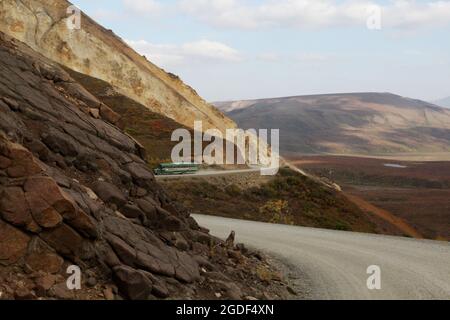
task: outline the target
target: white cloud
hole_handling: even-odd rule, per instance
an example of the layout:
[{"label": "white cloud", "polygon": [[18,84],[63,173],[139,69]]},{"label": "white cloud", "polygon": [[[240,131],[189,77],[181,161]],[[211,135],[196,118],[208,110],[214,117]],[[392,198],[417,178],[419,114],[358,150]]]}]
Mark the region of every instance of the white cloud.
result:
[{"label": "white cloud", "polygon": [[122,0],[123,4],[125,8],[126,9],[133,13],[136,13],[142,15],[157,15],[161,13],[163,9],[163,4],[155,0]]},{"label": "white cloud", "polygon": [[141,54],[145,55],[148,59],[156,64],[165,68],[170,68],[181,65],[186,64],[210,62],[238,62],[242,60],[242,58],[238,51],[222,43],[208,40],[200,40],[198,41],[185,43],[180,45],[170,44],[155,44],[142,40],[137,41],[125,40],[128,44]]},{"label": "white cloud", "polygon": [[238,51],[222,43],[213,41],[205,40],[201,40],[196,42],[187,43],[181,46],[181,51],[190,56],[207,58],[216,60],[231,61],[240,61],[241,57],[238,52]]},{"label": "white cloud", "polygon": [[139,53],[146,56],[149,60],[158,65],[158,66],[167,67],[180,64],[183,62],[184,58],[180,53],[176,45],[164,44],[153,44],[148,42],[144,40],[135,41],[129,40],[125,40],[129,45]]},{"label": "white cloud", "polygon": [[[324,0],[265,0],[256,6],[237,0],[179,0],[178,5],[181,11],[196,18],[201,21],[219,27],[229,27],[245,29],[254,29],[264,27],[287,27],[310,28],[359,25],[365,27],[367,20],[371,14],[369,10],[378,2],[366,0],[359,1],[353,0],[342,1]],[[378,6],[382,9],[382,27],[403,28],[413,28],[446,25],[450,23],[450,1],[432,1],[420,2],[412,0],[392,0],[387,4]]]},{"label": "white cloud", "polygon": [[429,1],[420,4],[416,1],[398,0],[393,2],[393,5],[382,8],[384,9],[387,23],[392,26],[395,27],[410,29],[414,29],[418,27],[429,27],[442,26],[450,24],[450,1]]}]

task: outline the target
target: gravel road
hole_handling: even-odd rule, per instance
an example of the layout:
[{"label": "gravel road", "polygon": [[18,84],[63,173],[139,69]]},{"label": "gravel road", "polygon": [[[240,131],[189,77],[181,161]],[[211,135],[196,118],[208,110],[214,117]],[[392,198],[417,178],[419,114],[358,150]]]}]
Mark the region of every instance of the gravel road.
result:
[{"label": "gravel road", "polygon": [[[385,236],[270,224],[199,215],[193,215],[199,224],[210,229],[212,234],[225,239],[233,229],[237,233],[236,241],[244,243],[251,247],[261,250],[292,267],[305,277],[304,282],[309,287],[307,297],[311,299],[450,299],[450,243]],[[379,266],[381,271],[381,290],[369,290],[367,286],[367,268],[373,265]]]}]

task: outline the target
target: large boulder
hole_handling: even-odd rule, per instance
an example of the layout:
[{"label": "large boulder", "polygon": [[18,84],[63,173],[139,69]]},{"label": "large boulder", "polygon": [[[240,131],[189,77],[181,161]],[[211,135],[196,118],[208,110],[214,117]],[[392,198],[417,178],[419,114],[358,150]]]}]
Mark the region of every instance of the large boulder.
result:
[{"label": "large boulder", "polygon": [[103,181],[99,181],[94,184],[93,189],[98,196],[107,204],[114,204],[118,207],[121,207],[127,203],[127,199],[120,189],[114,185],[110,183]]},{"label": "large boulder", "polygon": [[30,241],[30,237],[23,232],[16,228],[0,220],[0,265],[10,265],[17,262],[20,259],[26,254],[27,248]]},{"label": "large boulder", "polygon": [[119,266],[114,268],[114,278],[119,288],[129,299],[136,300],[147,300],[152,292],[152,282],[141,272],[126,266]]},{"label": "large boulder", "polygon": [[[19,178],[28,176],[40,173],[42,169],[36,160],[24,147],[20,145],[15,143],[11,143],[9,148],[3,151],[2,153],[5,159],[4,162],[8,165],[6,171],[7,175],[12,178]],[[7,159],[11,161],[7,161]]]},{"label": "large boulder", "polygon": [[139,164],[134,162],[129,164],[126,167],[128,171],[132,176],[137,185],[141,186],[142,187],[148,187],[148,184],[154,181],[154,177],[153,173],[149,170],[149,168],[142,164]]},{"label": "large boulder", "polygon": [[16,226],[28,226],[33,220],[30,208],[26,201],[25,194],[22,188],[18,187],[8,187],[3,189],[0,193],[0,212],[4,220],[5,220]]},{"label": "large boulder", "polygon": [[120,115],[115,112],[110,108],[104,104],[101,104],[99,111],[101,117],[105,120],[110,123],[115,124],[121,119]]}]

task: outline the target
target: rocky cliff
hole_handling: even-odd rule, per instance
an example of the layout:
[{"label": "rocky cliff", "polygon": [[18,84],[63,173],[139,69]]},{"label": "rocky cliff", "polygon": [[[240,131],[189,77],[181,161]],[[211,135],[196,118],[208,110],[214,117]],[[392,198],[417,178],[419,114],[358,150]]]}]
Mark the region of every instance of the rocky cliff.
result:
[{"label": "rocky cliff", "polygon": [[[137,142],[114,125],[118,120],[117,114],[93,96],[58,65],[42,56],[20,42],[0,33],[0,298],[32,299],[37,298],[82,299],[117,298],[141,299],[156,298],[228,298],[239,299],[248,296],[267,298],[270,291],[273,297],[283,297],[287,291],[281,282],[266,283],[254,272],[260,268],[270,268],[260,261],[260,256],[213,238],[190,217],[188,212],[170,199],[157,183],[143,160],[145,151]],[[82,269],[83,283],[81,290],[69,291],[66,285],[66,268],[71,265],[76,265]]]},{"label": "rocky cliff", "polygon": [[81,30],[71,30],[67,28],[66,21],[68,16],[67,9],[70,5],[69,1],[61,0],[1,0],[0,5],[0,31],[17,38],[45,56],[76,71],[105,81],[118,88],[121,93],[133,99],[154,111],[165,115],[188,127],[193,127],[194,120],[203,120],[204,129],[215,128],[222,130],[235,127],[235,123],[201,98],[197,94],[193,89],[186,85],[176,76],[165,72],[131,49],[128,45],[109,30],[106,30],[84,14],[81,20]]}]

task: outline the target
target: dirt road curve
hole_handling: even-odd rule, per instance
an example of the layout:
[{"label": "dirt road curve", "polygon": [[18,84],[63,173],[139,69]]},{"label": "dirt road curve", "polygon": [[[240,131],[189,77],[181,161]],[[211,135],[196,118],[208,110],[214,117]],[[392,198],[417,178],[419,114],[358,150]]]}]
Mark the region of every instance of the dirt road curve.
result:
[{"label": "dirt road curve", "polygon": [[[450,299],[450,243],[384,236],[269,224],[198,215],[193,216],[201,225],[210,229],[213,235],[224,238],[233,230],[237,232],[237,240],[274,256],[297,269],[300,274],[304,274],[310,290],[307,298],[316,299]],[[367,268],[373,264],[381,267],[381,290],[368,290],[367,285]]]},{"label": "dirt road curve", "polygon": [[197,177],[218,176],[251,173],[258,172],[262,169],[258,168],[254,168],[250,169],[228,170],[201,170],[194,174],[169,175],[157,175],[154,177],[158,180],[173,179],[179,179]]}]

